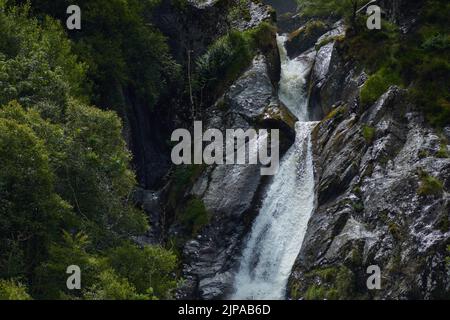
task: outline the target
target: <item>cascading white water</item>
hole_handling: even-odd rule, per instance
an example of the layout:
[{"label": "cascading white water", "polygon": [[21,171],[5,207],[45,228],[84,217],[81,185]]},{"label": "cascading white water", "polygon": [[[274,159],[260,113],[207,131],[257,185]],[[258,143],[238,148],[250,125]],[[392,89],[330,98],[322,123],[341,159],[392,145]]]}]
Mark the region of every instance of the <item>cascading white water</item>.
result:
[{"label": "cascading white water", "polygon": [[296,139],[294,144],[282,159],[279,170],[268,189],[259,213],[255,220],[243,251],[241,263],[234,284],[235,293],[230,298],[235,299],[283,299],[285,295],[285,289],[292,267],[299,252],[306,230],[307,224],[314,206],[314,181],[310,133],[315,122],[307,122],[307,100],[305,90],[305,78],[312,66],[304,60],[298,59],[289,60],[284,46],[287,36],[277,36],[282,64],[281,69],[281,78],[279,86],[279,99],[300,119],[296,124]]}]

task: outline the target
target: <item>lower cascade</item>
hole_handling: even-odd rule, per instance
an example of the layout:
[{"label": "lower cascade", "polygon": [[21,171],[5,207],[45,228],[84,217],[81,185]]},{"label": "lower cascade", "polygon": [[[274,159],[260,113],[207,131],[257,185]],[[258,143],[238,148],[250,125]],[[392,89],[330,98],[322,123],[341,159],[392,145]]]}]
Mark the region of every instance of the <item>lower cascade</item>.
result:
[{"label": "lower cascade", "polygon": [[311,130],[317,122],[307,122],[307,98],[305,90],[306,77],[312,65],[304,59],[288,59],[284,45],[287,37],[280,34],[277,38],[281,59],[281,78],[279,86],[279,98],[299,120],[296,124],[296,137],[294,145],[289,149],[281,161],[280,168],[267,190],[261,209],[253,224],[252,229],[246,241],[242,255],[240,266],[234,281],[234,291],[230,299],[284,299],[286,286],[292,267],[299,252],[314,205],[314,181],[311,139]]}]

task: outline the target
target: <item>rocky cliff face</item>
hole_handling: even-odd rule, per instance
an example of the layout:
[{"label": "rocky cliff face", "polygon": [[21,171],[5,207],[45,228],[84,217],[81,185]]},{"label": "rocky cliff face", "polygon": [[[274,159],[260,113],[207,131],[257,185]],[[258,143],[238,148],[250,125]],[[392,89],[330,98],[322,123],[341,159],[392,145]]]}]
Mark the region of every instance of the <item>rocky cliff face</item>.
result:
[{"label": "rocky cliff face", "polygon": [[[183,228],[182,216],[186,211],[189,201],[195,199],[203,204],[209,217],[209,222],[195,234],[195,238],[186,241],[182,248],[183,270],[184,285],[177,292],[177,298],[200,299],[224,298],[229,292],[232,284],[232,269],[236,267],[241,241],[252,220],[259,198],[260,193],[267,181],[261,177],[259,165],[213,165],[200,167],[192,177],[190,186],[181,192],[175,188],[175,178],[170,178],[168,183],[159,194],[162,207],[158,209],[160,213],[151,215],[158,220],[155,225],[167,229],[167,238],[187,239],[193,236]],[[280,60],[276,40],[276,34],[272,33],[269,40],[259,45],[250,67],[240,70],[240,75],[224,92],[216,101],[205,101],[198,118],[203,121],[203,131],[214,127],[225,133],[225,129],[276,128],[280,130],[281,153],[286,151],[295,138],[295,118],[277,98],[277,88],[280,72]],[[263,22],[273,23],[273,12],[270,8],[260,3],[249,1],[245,8],[238,8],[245,13],[246,19],[230,19],[230,7],[234,1],[219,1],[205,2],[188,1],[187,7],[183,9],[185,16],[175,16],[167,5],[161,8],[160,23],[163,31],[174,36],[172,47],[180,62],[186,66],[187,49],[192,53],[189,59],[194,59],[205,52],[208,46],[225,33],[232,28],[242,31],[257,27]],[[181,127],[189,128],[192,124],[179,122]],[[141,199],[145,200],[145,192],[140,192]],[[163,223],[158,223],[162,218],[170,220]],[[142,201],[151,208],[149,201]],[[178,201],[171,201],[175,196]]]},{"label": "rocky cliff face", "polygon": [[[308,85],[310,118],[321,121],[312,133],[316,184],[316,205],[299,255],[293,268],[286,293],[291,299],[306,298],[443,298],[449,291],[450,285],[445,262],[446,248],[450,240],[450,160],[444,156],[449,150],[450,128],[445,128],[442,133],[428,126],[418,108],[406,98],[404,90],[392,87],[371,106],[360,106],[359,92],[367,77],[362,67],[345,57],[339,44],[346,32],[342,22],[314,26],[306,33],[306,21],[291,15],[282,18],[281,31],[292,33],[287,48],[290,57],[313,57],[314,63]],[[186,240],[182,248],[182,276],[186,281],[177,293],[177,298],[200,299],[225,298],[230,292],[242,242],[260,205],[260,198],[269,180],[261,178],[258,166],[215,165],[200,167],[190,179],[190,185],[177,195],[177,204],[172,204],[175,179],[171,177],[159,192],[139,191],[137,196],[151,214],[154,233],[143,242],[177,237]],[[268,46],[259,50],[248,68],[240,71],[240,75],[216,100],[206,104],[202,112],[203,128],[280,128],[282,136],[282,151],[293,143],[295,119],[277,99],[280,63],[274,35]],[[244,30],[273,19],[273,12],[263,5],[249,2],[247,19],[229,22],[227,6],[230,2],[220,1],[189,1],[183,15],[174,12],[164,0],[157,24],[170,38],[172,50],[180,63],[186,66],[190,51],[192,59],[202,54],[211,43],[232,28]],[[183,229],[176,217],[192,198],[202,201],[210,218],[208,223],[193,236]],[[406,1],[390,1],[384,6],[386,16],[405,26],[405,33],[411,26],[412,5],[405,9]],[[366,286],[367,268],[370,264],[379,266],[382,278],[381,290],[368,290]],[[152,178],[166,174],[169,167],[162,166],[161,174],[153,175],[152,164],[158,165],[159,158],[152,160],[148,157],[142,160]],[[188,125],[173,113],[170,117],[171,127]],[[145,123],[145,128],[158,128],[158,124]],[[152,142],[144,148],[153,155]],[[152,120],[143,115],[147,122]]]},{"label": "rocky cliff face", "polygon": [[[166,181],[165,177],[171,168],[170,155],[170,149],[167,142],[170,138],[171,132],[178,127],[186,127],[190,111],[189,103],[181,98],[183,89],[186,85],[188,74],[193,72],[196,59],[203,54],[214,41],[227,33],[230,29],[245,30],[255,27],[265,21],[273,21],[274,13],[270,8],[260,3],[250,1],[233,16],[231,12],[239,1],[233,0],[195,1],[197,0],[181,1],[163,0],[155,10],[151,23],[158,27],[167,38],[173,56],[182,67],[184,79],[179,83],[177,88],[172,88],[171,96],[162,97],[158,106],[151,110],[142,101],[138,101],[130,91],[119,86],[117,90],[118,94],[127,108],[122,113],[126,127],[125,136],[129,146],[133,153],[133,160],[139,182],[144,189],[160,189]],[[276,82],[279,75],[277,68],[277,51],[272,48],[265,52],[268,57],[271,78]],[[271,57],[270,50],[274,53]]]},{"label": "rocky cliff face", "polygon": [[[445,261],[446,249],[450,239],[450,195],[450,160],[446,156],[449,149],[448,137],[427,125],[417,107],[407,99],[404,90],[392,86],[373,106],[364,108],[359,102],[359,89],[366,79],[364,72],[353,62],[345,60],[334,40],[318,49],[311,78],[310,109],[316,119],[324,118],[313,131],[313,139],[317,200],[300,253],[295,264],[289,281],[288,294],[290,298],[352,298],[369,299],[443,298],[448,296],[450,284]],[[381,271],[381,290],[370,290],[366,287],[367,269],[371,265],[377,265]],[[333,32],[339,33],[337,25]]]},{"label": "rocky cliff face", "polygon": [[[194,240],[189,241],[185,246],[183,254],[185,263],[183,269],[186,284],[179,293],[179,298],[197,298],[208,299],[223,298],[231,291],[233,271],[236,265],[240,250],[241,240],[247,230],[259,201],[260,192],[264,185],[265,180],[260,176],[260,165],[217,165],[207,167],[196,181],[189,193],[197,198],[202,200],[207,210],[212,216],[211,221]],[[240,128],[244,130],[257,127],[270,128],[277,128],[281,130],[281,152],[285,151],[293,142],[295,118],[278,100],[276,96],[276,89],[272,84],[268,71],[267,58],[259,54],[253,61],[252,66],[230,87],[222,98],[206,111],[209,115],[205,123],[207,127],[224,129],[236,129]]]},{"label": "rocky cliff face", "polygon": [[[405,99],[404,93],[397,88],[393,87],[368,109],[362,113],[352,112],[347,105],[340,105],[335,116],[320,123],[314,131],[314,140],[317,188],[317,207],[310,221],[304,243],[291,277],[291,295],[295,297],[303,296],[311,286],[319,285],[331,290],[337,285],[348,286],[348,298],[443,298],[450,288],[445,263],[446,246],[450,237],[449,224],[450,198],[448,192],[450,184],[450,159],[438,157],[442,142],[438,134],[426,125],[421,115]],[[370,265],[377,265],[381,268],[382,290],[367,291],[366,285],[366,268]],[[343,283],[336,285],[336,278],[322,277],[320,272],[329,268],[339,270],[345,268],[346,276]],[[434,190],[428,190],[430,181],[438,181]]]}]

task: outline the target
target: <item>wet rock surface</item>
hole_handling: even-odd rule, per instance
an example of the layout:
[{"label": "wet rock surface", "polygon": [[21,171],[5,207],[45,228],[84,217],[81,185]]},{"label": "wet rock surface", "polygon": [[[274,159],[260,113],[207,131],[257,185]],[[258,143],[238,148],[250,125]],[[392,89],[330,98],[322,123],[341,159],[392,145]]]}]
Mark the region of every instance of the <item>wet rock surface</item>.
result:
[{"label": "wet rock surface", "polygon": [[[359,90],[368,77],[359,67],[343,58],[338,39],[344,34],[343,24],[338,23],[291,45],[290,56],[314,58],[309,84],[309,112],[312,120],[322,120],[313,131],[314,158],[317,199],[316,208],[310,220],[302,248],[293,269],[287,290],[288,297],[293,299],[311,297],[311,288],[320,287],[339,294],[339,298],[383,299],[430,298],[447,298],[450,287],[448,271],[445,265],[446,247],[450,242],[449,218],[450,206],[450,160],[442,156],[442,145],[449,152],[450,127],[439,132],[428,126],[415,106],[407,102],[404,90],[392,87],[375,104],[363,110],[359,104]],[[186,299],[225,299],[231,292],[234,272],[237,266],[243,238],[247,233],[259,205],[261,196],[267,181],[261,177],[259,165],[216,165],[203,168],[183,197],[200,199],[211,216],[209,223],[184,244],[182,251],[184,285],[178,291],[176,297]],[[275,45],[255,57],[252,64],[225,92],[221,98],[204,110],[204,128],[279,128],[282,135],[282,151],[292,144],[295,118],[277,98],[277,84],[279,80],[279,57]],[[192,49],[192,59],[202,53],[213,40],[226,33],[230,26],[221,0],[191,4],[185,17],[166,15],[161,17],[180,61],[185,59],[186,48]],[[263,6],[254,3],[250,5],[250,19],[233,22],[234,27],[242,30],[256,25],[273,15]],[[371,265],[379,265],[382,276],[382,290],[368,290],[366,268]],[[278,14],[280,30],[295,31],[307,22],[290,13],[282,17]],[[150,212],[156,212],[154,220],[161,220],[160,208],[154,206],[152,195],[141,193],[138,201]],[[393,22],[404,18],[400,9],[407,3],[399,0],[391,2],[386,13]],[[169,237],[181,231],[175,224],[169,231]],[[167,201],[164,189],[161,198]],[[405,30],[411,25],[405,20]],[[141,241],[154,241],[150,238]]]},{"label": "wet rock surface", "polygon": [[358,86],[360,74],[355,73],[351,64],[345,62],[338,49],[337,42],[339,38],[345,35],[345,29],[343,23],[340,21],[335,23],[332,29],[321,36],[317,39],[316,44],[317,52],[310,80],[310,90],[308,108],[310,115],[313,120],[320,120],[330,112],[332,106],[341,101],[353,102],[356,93],[358,92],[355,87]]},{"label": "wet rock surface", "polygon": [[[233,269],[237,267],[239,256],[241,241],[248,228],[265,181],[260,174],[260,165],[224,165],[208,166],[195,182],[190,192],[195,197],[202,200],[207,210],[212,216],[211,221],[199,234],[196,239],[188,242],[184,248],[183,255],[183,275],[186,280],[185,284],[178,292],[178,298],[189,298],[213,299],[224,298],[232,291]],[[286,150],[293,143],[295,136],[295,117],[276,98],[276,90],[270,77],[268,63],[265,55],[259,55],[254,58],[252,65],[231,85],[222,98],[207,110],[206,115],[205,128],[234,129],[240,128],[244,130],[261,127],[279,129],[282,146],[281,151]]]},{"label": "wet rock surface", "polygon": [[[317,285],[317,278],[313,277],[322,271],[345,268],[349,275],[342,284],[333,279],[341,286],[346,285],[352,288],[347,294],[340,292],[342,298],[404,299],[411,298],[445,298],[448,293],[450,285],[445,263],[446,249],[450,239],[449,221],[450,205],[449,187],[450,179],[450,159],[438,157],[439,146],[443,143],[449,148],[448,141],[427,125],[422,116],[405,98],[405,92],[392,86],[378,101],[364,112],[353,112],[347,106],[330,118],[322,121],[314,130],[313,141],[315,156],[317,199],[317,207],[310,221],[301,251],[294,266],[289,285],[290,295],[296,298],[304,297],[310,287]],[[382,290],[368,290],[366,286],[366,267],[376,265],[381,268]],[[425,191],[428,177],[438,180],[440,186],[431,192]],[[329,289],[336,284],[320,284]]]}]

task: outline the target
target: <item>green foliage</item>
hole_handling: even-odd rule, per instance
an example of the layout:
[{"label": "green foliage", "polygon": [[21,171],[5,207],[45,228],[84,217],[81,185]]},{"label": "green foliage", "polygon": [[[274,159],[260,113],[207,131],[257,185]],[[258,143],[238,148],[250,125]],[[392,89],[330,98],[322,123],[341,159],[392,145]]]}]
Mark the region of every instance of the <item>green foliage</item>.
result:
[{"label": "green foliage", "polygon": [[356,201],[358,202],[352,202],[352,207],[355,211],[356,212],[362,212],[364,209],[364,204],[360,201]]},{"label": "green foliage", "polygon": [[[37,299],[134,299],[167,298],[176,283],[173,274],[177,260],[170,252],[158,246],[140,249],[127,243],[130,238],[141,234],[148,229],[147,217],[131,202],[131,194],[136,183],[134,175],[130,168],[130,154],[122,137],[122,124],[115,112],[108,112],[86,105],[85,64],[79,63],[71,48],[71,44],[56,21],[48,17],[37,19],[30,17],[29,6],[5,8],[5,1],[0,1],[0,161],[2,169],[0,173],[0,279],[15,279],[0,281],[0,294],[1,298],[24,299],[29,297],[18,281],[29,284],[29,293]],[[141,278],[152,275],[147,288],[139,287],[143,282],[124,272],[121,265],[115,263],[114,248],[120,248],[126,244],[133,255],[127,262],[140,265]],[[82,268],[82,291],[68,291],[66,287],[67,267],[74,264]],[[60,3],[41,1],[57,8]],[[114,19],[113,15],[104,18]]]},{"label": "green foliage", "polygon": [[67,277],[66,270],[69,265],[78,265],[82,271],[82,284],[83,288],[93,286],[98,280],[98,274],[107,267],[105,260],[93,254],[86,252],[90,242],[85,234],[81,232],[73,235],[63,230],[62,237],[62,241],[50,244],[48,255],[48,259],[39,266],[36,271],[37,276],[34,286],[34,294],[37,298],[56,299],[66,299],[70,297],[82,298],[82,292],[68,290],[66,286],[66,281]]},{"label": "green foliage", "polygon": [[133,286],[128,282],[126,278],[118,276],[114,270],[109,269],[100,273],[98,281],[90,288],[88,290],[85,295],[85,299],[90,300],[149,300],[153,298],[151,291],[147,294],[138,294]]},{"label": "green foliage", "polygon": [[347,110],[347,106],[346,105],[342,105],[332,109],[325,117],[324,120],[334,119],[338,119],[344,115]]},{"label": "green foliage", "polygon": [[375,128],[371,127],[367,125],[363,125],[362,130],[362,134],[364,138],[368,144],[372,143],[375,136],[376,131]]},{"label": "green foliage", "polygon": [[449,155],[447,149],[447,144],[443,142],[440,145],[440,147],[437,153],[436,152],[436,157],[441,158],[449,158]]},{"label": "green foliage", "polygon": [[184,213],[180,216],[180,220],[188,229],[192,231],[192,235],[195,236],[201,228],[207,224],[211,218],[209,213],[207,211],[202,200],[196,198],[192,198],[187,204]]},{"label": "green foliage", "polygon": [[437,33],[425,39],[422,44],[422,48],[427,51],[436,51],[445,50],[450,48],[450,35],[440,34],[441,33]]},{"label": "green foliage", "polygon": [[4,280],[0,279],[0,300],[31,300],[31,298],[27,291],[26,287],[22,284],[13,280]]},{"label": "green foliage", "polygon": [[127,279],[136,289],[139,294],[147,294],[150,292],[156,296],[162,298],[172,298],[172,292],[175,288],[177,284],[173,275],[173,271],[176,267],[176,257],[174,253],[158,246],[145,246],[141,249],[131,244],[127,243],[120,247],[111,250],[108,256],[110,264],[117,272],[121,276]]},{"label": "green foliage", "polygon": [[175,8],[181,12],[185,12],[189,4],[188,0],[172,0],[172,4]]},{"label": "green foliage", "polygon": [[448,245],[447,248],[447,257],[445,258],[448,269],[450,266],[450,245]]},{"label": "green foliage", "polygon": [[[107,112],[91,107],[76,103],[71,103],[68,107],[64,121],[60,124],[53,124],[42,119],[37,112],[33,110],[25,111],[20,105],[12,103],[0,110],[0,117],[14,120],[32,128],[34,132],[42,141],[44,150],[40,154],[48,154],[49,169],[54,177],[52,185],[63,199],[66,207],[70,205],[78,216],[76,226],[85,228],[94,244],[110,245],[120,237],[126,237],[144,232],[148,227],[145,215],[134,207],[130,196],[135,184],[134,174],[129,170],[130,155],[126,150],[125,143],[121,136],[121,123],[118,117],[112,112]],[[106,233],[100,230],[111,230]],[[17,162],[11,165],[17,167]],[[70,219],[69,214],[64,215]]]},{"label": "green foliage", "polygon": [[438,230],[439,230],[443,233],[450,231],[450,220],[448,215],[444,213],[445,214],[442,214],[438,221],[437,225],[436,225]]},{"label": "green foliage", "polygon": [[359,32],[347,34],[346,40],[344,46],[349,57],[357,59],[366,68],[368,72],[373,74],[383,67],[389,70],[385,71],[396,70],[397,55],[399,48],[399,43],[402,43],[400,36],[400,32],[397,26],[385,20],[381,21],[381,30],[370,30],[365,26],[366,20],[364,16],[358,16],[356,24],[357,24]]},{"label": "green foliage", "polygon": [[391,23],[382,20],[382,30],[368,30],[364,27],[365,21],[364,17],[357,18],[358,32],[348,35],[345,45],[349,57],[357,59],[367,70],[371,75],[361,94],[361,98],[364,103],[371,103],[380,95],[382,90],[393,84],[401,85],[408,88],[410,100],[422,109],[430,123],[438,127],[442,127],[450,124],[450,99],[448,87],[450,71],[450,59],[448,22],[444,17],[443,12],[450,9],[449,2],[442,0],[426,0],[418,18],[418,27],[405,35],[401,34],[397,27]]},{"label": "green foliage", "polygon": [[217,95],[224,90],[224,88],[237,78],[242,71],[250,64],[258,48],[265,48],[273,38],[275,30],[271,24],[263,22],[255,28],[241,32],[234,29],[226,35],[216,40],[208,49],[206,53],[199,57],[196,63],[196,90],[203,90],[208,91],[211,96]]},{"label": "green foliage", "polygon": [[327,25],[321,20],[315,19],[307,22],[305,26],[304,32],[306,36],[309,36],[313,34],[318,31],[321,32],[321,31],[325,31],[327,29]]},{"label": "green foliage", "polygon": [[354,290],[354,277],[352,272],[346,267],[343,266],[338,268],[331,267],[322,269],[315,270],[305,275],[308,281],[313,281],[314,283],[308,287],[305,293],[305,299],[310,300],[317,300],[326,299],[330,300],[347,299],[351,298]]},{"label": "green foliage", "polygon": [[318,50],[322,47],[334,41],[337,42],[343,42],[345,38],[345,35],[335,35],[337,36],[333,36],[327,37],[321,40],[315,47],[316,50]]},{"label": "green foliage", "polygon": [[425,158],[429,156],[429,152],[426,150],[423,149],[418,152],[418,157],[421,159]]},{"label": "green foliage", "polygon": [[430,175],[426,172],[422,170],[422,171],[419,172],[420,181],[420,185],[417,191],[418,194],[423,196],[434,195],[441,195],[443,191],[443,183],[438,179],[437,178]]},{"label": "green foliage", "polygon": [[220,38],[209,47],[207,52],[197,60],[197,69],[198,85],[200,88],[206,86],[211,89],[220,85],[224,86],[236,78],[239,73],[249,64],[252,58],[252,53],[248,37],[246,37],[244,33],[237,31],[232,31],[227,35]]},{"label": "green foliage", "polygon": [[[160,0],[80,0],[76,3],[82,8],[82,30],[68,33],[74,42],[75,51],[81,59],[89,65],[87,76],[93,83],[93,102],[100,106],[112,108],[124,108],[124,103],[119,90],[132,90],[137,99],[152,108],[158,102],[161,96],[167,93],[171,84],[176,82],[180,74],[180,66],[175,63],[171,56],[164,36],[154,27],[148,24],[152,11]],[[44,0],[31,0],[33,9],[66,22],[66,8],[73,3],[69,0],[54,1]]]},{"label": "green foliage", "polygon": [[31,271],[34,266],[42,259],[45,254],[46,248],[54,236],[52,232],[64,218],[69,208],[68,204],[57,195],[54,188],[54,175],[50,167],[49,154],[45,148],[44,140],[38,138],[31,128],[14,120],[0,117],[0,161],[2,168],[0,175],[0,277],[10,277],[23,276]]},{"label": "green foliage", "polygon": [[249,21],[251,20],[251,15],[249,7],[249,3],[248,0],[236,0],[236,1],[231,7],[229,10],[228,16],[227,18],[230,23],[242,19]]},{"label": "green foliage", "polygon": [[388,70],[383,67],[374,74],[369,77],[363,86],[360,93],[360,98],[361,104],[365,105],[365,106],[373,104],[382,94],[386,92],[391,85],[397,85],[401,84],[401,80],[399,76],[394,72],[392,70]]},{"label": "green foliage", "polygon": [[308,300],[325,300],[323,299],[332,300],[338,300],[338,295],[336,289],[332,288],[330,289],[326,289],[325,287],[314,284],[308,288],[305,294],[305,299]]},{"label": "green foliage", "polygon": [[409,99],[422,109],[431,124],[438,127],[444,127],[450,123],[450,94],[448,88],[450,69],[450,36],[446,14],[450,9],[450,2],[443,0],[425,0],[418,17],[417,27],[406,34],[402,34],[397,26],[392,23],[383,20],[381,30],[367,30],[366,25],[366,18],[364,14],[356,15],[354,10],[367,3],[366,1],[350,0],[346,1],[328,0],[298,0],[300,11],[304,15],[308,16],[333,17],[344,17],[350,25],[343,47],[349,58],[357,60],[366,70],[371,75],[361,91],[361,103],[367,105],[372,103],[393,84],[408,87]]},{"label": "green foliage", "polygon": [[16,100],[26,107],[37,105],[49,111],[44,115],[49,117],[58,118],[64,110],[70,96],[85,99],[83,94],[88,90],[84,84],[86,65],[77,62],[77,58],[71,51],[71,44],[64,34],[59,24],[53,20],[48,18],[41,25],[35,18],[29,18],[29,5],[19,8],[15,7],[7,9],[0,7],[0,106],[12,100]]},{"label": "green foliage", "polygon": [[366,4],[362,1],[354,0],[296,0],[298,4],[300,13],[305,16],[333,17],[342,17],[349,18],[353,17],[356,13],[355,12],[361,5]]},{"label": "green foliage", "polygon": [[450,64],[448,58],[443,57],[435,52],[432,54],[424,53],[418,50],[416,54],[412,56],[410,61],[407,60],[408,65],[414,64],[410,77],[415,79],[413,87],[409,90],[409,94],[412,101],[421,106],[431,124],[440,127],[447,126],[450,122],[450,98],[447,85],[450,80],[449,76],[450,72]]},{"label": "green foliage", "polygon": [[204,169],[204,165],[181,165],[176,167],[173,173],[171,181],[173,182],[170,189],[168,203],[174,208],[172,209],[176,209],[177,205],[180,199],[184,194],[187,189],[192,186],[198,176],[202,173]]},{"label": "green foliage", "polygon": [[[63,179],[61,189],[65,199],[69,199],[76,212],[89,220],[86,226],[94,231],[99,228],[113,231],[112,236],[126,237],[144,232],[148,227],[145,216],[142,212],[135,209],[131,200],[131,195],[135,181],[135,176],[129,169],[130,154],[126,149],[125,143],[121,135],[122,125],[116,114],[89,107],[74,104],[69,107],[66,128],[66,137],[67,149],[64,163],[60,171]],[[106,242],[110,242],[114,239],[100,235]],[[91,239],[96,242],[96,236]]]},{"label": "green foliage", "polygon": [[202,171],[203,167],[200,165],[184,165],[180,166],[177,166],[175,170],[173,175],[173,179],[175,187],[175,192],[178,193],[182,192],[183,190],[191,185]]},{"label": "green foliage", "polygon": [[[159,246],[146,246],[142,248],[127,242],[120,246],[101,253],[89,253],[87,250],[91,244],[86,235],[79,233],[73,236],[66,232],[63,232],[64,243],[52,245],[49,252],[49,258],[38,270],[38,284],[35,289],[37,296],[54,299],[71,299],[75,298],[90,299],[142,299],[171,298],[171,294],[177,283],[172,272],[176,266],[176,258],[173,253]],[[67,266],[73,264],[78,265],[82,271],[82,286],[87,289],[80,291],[68,291],[65,285],[67,274],[65,273]]]}]

